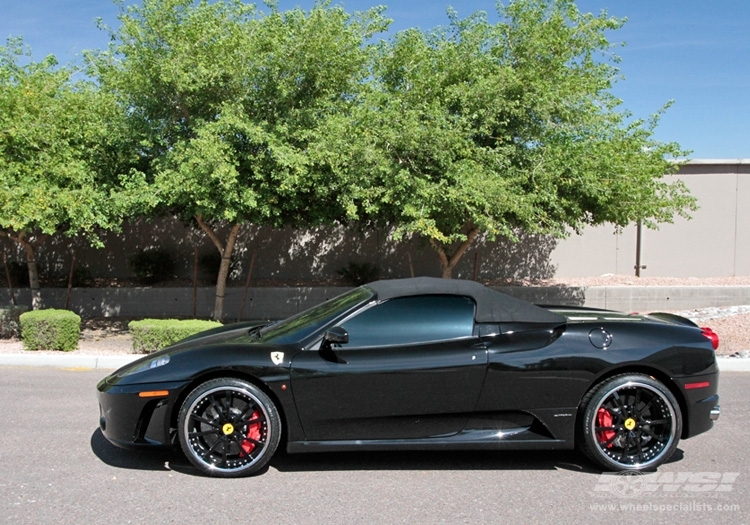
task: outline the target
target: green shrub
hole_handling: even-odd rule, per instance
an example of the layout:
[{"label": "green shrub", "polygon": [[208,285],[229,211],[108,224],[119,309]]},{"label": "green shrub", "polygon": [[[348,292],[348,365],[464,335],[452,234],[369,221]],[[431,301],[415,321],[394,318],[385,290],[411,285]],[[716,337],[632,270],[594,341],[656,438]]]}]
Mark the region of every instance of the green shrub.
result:
[{"label": "green shrub", "polygon": [[174,278],[175,263],[171,253],[166,250],[159,248],[151,248],[138,251],[129,261],[134,274],[140,283],[149,285],[168,280]]},{"label": "green shrub", "polygon": [[[9,261],[7,263],[7,270],[10,275],[11,283],[16,287],[25,287],[29,286],[29,280],[28,267],[25,262]],[[6,278],[5,269],[6,268],[1,265],[2,271],[2,279],[4,282]],[[37,270],[41,272],[41,268]]]},{"label": "green shrub", "polygon": [[19,337],[21,332],[20,327],[20,315],[28,311],[28,306],[14,306],[10,305],[0,307],[0,338],[6,338]]},{"label": "green shrub", "polygon": [[86,266],[80,266],[75,268],[73,272],[72,285],[74,287],[90,287],[94,285],[94,281],[92,273],[90,269]]},{"label": "green shrub", "polygon": [[377,266],[367,262],[359,263],[350,261],[347,266],[338,270],[337,273],[344,278],[345,281],[355,286],[359,286],[379,279],[380,271]]},{"label": "green shrub", "polygon": [[27,312],[20,315],[21,336],[26,350],[52,350],[71,351],[77,349],[80,336],[81,317],[71,311],[63,310],[48,309]]},{"label": "green shrub", "polygon": [[[57,270],[45,272],[39,275],[40,281],[42,287],[60,287],[64,288],[68,286],[70,278],[70,272],[69,268],[62,268]],[[76,266],[73,270],[72,281],[72,287],[90,287],[94,285],[94,279],[90,269],[84,265],[82,266]]]},{"label": "green shrub", "polygon": [[223,325],[216,321],[192,320],[158,319],[145,319],[138,321],[132,321],[127,325],[133,339],[133,349],[138,353],[150,353],[166,347],[194,334]]}]

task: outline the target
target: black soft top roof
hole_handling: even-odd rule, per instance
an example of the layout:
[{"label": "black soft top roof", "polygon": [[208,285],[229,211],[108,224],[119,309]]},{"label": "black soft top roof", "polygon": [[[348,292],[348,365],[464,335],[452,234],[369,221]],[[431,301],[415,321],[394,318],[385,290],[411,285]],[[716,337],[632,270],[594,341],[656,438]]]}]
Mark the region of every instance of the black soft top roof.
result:
[{"label": "black soft top roof", "polygon": [[482,323],[503,323],[514,322],[563,324],[567,319],[563,316],[527,302],[504,294],[473,281],[454,279],[448,279],[425,277],[387,280],[376,281],[365,285],[376,294],[378,300],[385,300],[399,297],[421,295],[457,295],[471,297],[476,304],[475,321]]}]

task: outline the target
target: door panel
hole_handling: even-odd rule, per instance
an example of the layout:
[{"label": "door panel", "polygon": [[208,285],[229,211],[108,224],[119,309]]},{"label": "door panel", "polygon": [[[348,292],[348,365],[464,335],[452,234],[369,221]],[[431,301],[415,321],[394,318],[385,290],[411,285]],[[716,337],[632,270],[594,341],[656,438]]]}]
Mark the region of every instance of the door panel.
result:
[{"label": "door panel", "polygon": [[486,349],[471,337],[463,340],[405,347],[309,351],[298,353],[292,364],[292,386],[301,422],[308,440],[364,439],[403,439],[455,433],[461,430],[477,402],[486,370],[487,356]]},{"label": "door panel", "polygon": [[319,350],[309,350],[299,353],[292,362],[292,387],[300,418],[308,440],[367,439],[404,439],[456,433],[462,430],[479,397],[487,365],[487,350],[473,334],[474,303],[469,298],[454,296],[417,296],[390,300],[365,309],[341,324],[350,336],[350,342],[337,348],[325,345]]}]

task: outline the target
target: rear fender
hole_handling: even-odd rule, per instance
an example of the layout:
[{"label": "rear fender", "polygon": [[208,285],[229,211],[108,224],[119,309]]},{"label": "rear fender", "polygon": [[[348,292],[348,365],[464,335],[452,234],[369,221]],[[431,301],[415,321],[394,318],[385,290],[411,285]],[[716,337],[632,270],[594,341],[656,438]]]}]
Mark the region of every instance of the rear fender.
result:
[{"label": "rear fender", "polygon": [[663,321],[673,324],[676,324],[685,326],[698,327],[695,323],[691,321],[691,320],[681,316],[669,313],[663,312],[656,312],[648,314],[648,317],[654,318]]}]

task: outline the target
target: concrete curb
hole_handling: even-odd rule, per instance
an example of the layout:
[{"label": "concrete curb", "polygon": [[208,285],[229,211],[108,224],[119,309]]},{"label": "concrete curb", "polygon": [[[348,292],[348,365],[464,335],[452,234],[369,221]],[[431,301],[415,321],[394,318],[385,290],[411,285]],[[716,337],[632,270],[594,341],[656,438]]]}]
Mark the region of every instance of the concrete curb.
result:
[{"label": "concrete curb", "polygon": [[[74,368],[103,369],[117,369],[145,355],[139,354],[120,355],[110,356],[84,355],[52,355],[48,354],[42,355],[32,355],[20,354],[0,354],[0,366],[41,367]],[[717,361],[721,372],[750,372],[750,359],[742,358],[718,357]]]},{"label": "concrete curb", "polygon": [[750,359],[744,358],[739,358],[721,357],[716,359],[718,363],[720,371],[725,372],[750,372]]},{"label": "concrete curb", "polygon": [[143,356],[139,354],[107,356],[87,355],[56,355],[0,354],[0,366],[45,367],[70,368],[107,369],[117,369]]}]

